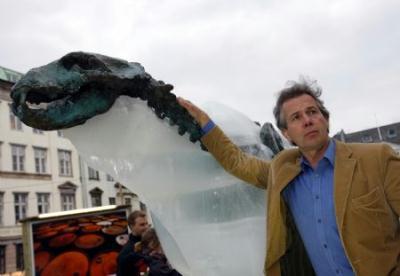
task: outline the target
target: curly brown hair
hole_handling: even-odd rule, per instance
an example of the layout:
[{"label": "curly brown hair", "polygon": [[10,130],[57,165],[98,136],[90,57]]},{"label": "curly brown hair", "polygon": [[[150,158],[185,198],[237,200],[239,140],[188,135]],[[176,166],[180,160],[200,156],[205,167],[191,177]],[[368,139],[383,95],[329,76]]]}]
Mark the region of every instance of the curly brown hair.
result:
[{"label": "curly brown hair", "polygon": [[302,76],[298,82],[294,81],[288,81],[288,87],[283,89],[284,90],[279,91],[277,101],[273,111],[276,122],[277,127],[281,130],[287,129],[287,123],[282,111],[282,107],[285,102],[291,99],[304,95],[308,95],[312,97],[316,102],[323,116],[324,116],[328,122],[330,114],[324,105],[323,101],[319,98],[322,93],[322,89],[318,86],[316,81],[307,79]]}]

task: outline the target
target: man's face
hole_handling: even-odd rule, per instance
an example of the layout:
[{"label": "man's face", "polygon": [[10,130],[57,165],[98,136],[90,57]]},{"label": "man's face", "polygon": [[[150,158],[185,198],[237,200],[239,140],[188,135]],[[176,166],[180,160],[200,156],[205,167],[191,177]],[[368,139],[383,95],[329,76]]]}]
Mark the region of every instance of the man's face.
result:
[{"label": "man's face", "polygon": [[328,131],[329,125],[328,121],[325,118],[318,107],[317,103],[310,95],[302,95],[284,102],[282,110],[288,128],[283,130],[283,135],[289,140],[294,143],[303,151],[321,150],[326,145],[329,139]]},{"label": "man's face", "polygon": [[132,225],[131,226],[132,233],[136,236],[141,236],[148,228],[149,227],[148,222],[146,217],[138,217],[135,219],[135,223]]}]

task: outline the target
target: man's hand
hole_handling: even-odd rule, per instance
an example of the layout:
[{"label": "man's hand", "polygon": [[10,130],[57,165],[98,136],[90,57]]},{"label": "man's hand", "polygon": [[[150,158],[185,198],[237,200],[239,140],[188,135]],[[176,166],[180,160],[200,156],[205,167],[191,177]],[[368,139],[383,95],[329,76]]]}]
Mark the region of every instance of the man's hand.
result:
[{"label": "man's hand", "polygon": [[177,100],[180,105],[185,108],[194,119],[198,122],[201,127],[204,127],[210,120],[210,118],[205,112],[189,101],[184,99],[180,97],[178,97]]}]

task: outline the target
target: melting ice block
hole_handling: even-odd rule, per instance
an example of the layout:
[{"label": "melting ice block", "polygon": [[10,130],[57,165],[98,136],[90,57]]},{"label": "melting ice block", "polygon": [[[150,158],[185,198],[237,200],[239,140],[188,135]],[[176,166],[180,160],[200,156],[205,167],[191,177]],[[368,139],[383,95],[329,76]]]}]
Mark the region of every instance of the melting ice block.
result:
[{"label": "melting ice block", "polygon": [[[188,138],[177,135],[177,131],[164,120],[158,119],[142,100],[121,96],[107,113],[91,118],[85,124],[65,130],[65,134],[77,148],[82,157],[90,166],[108,173],[139,196],[148,206],[163,247],[172,265],[185,276],[224,276],[263,275],[263,266],[265,254],[265,200],[264,191],[244,183],[225,172],[209,153],[201,150],[198,144],[192,144]],[[214,120],[236,144],[266,159],[271,159],[272,152],[261,143],[259,136],[260,127],[240,113],[219,104],[210,104],[203,107]]]}]

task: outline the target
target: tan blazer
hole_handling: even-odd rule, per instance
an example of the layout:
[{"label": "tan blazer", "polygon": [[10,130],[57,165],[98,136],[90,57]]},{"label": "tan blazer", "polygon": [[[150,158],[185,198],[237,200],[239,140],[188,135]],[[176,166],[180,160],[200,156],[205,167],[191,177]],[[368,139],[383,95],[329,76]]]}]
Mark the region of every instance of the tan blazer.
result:
[{"label": "tan blazer", "polygon": [[[400,275],[400,230],[399,225],[400,203],[400,159],[387,144],[347,144],[336,141],[336,148],[334,183],[334,198],[337,224],[340,236],[347,256],[356,274],[364,276],[391,275]],[[280,153],[270,162],[263,161],[245,154],[227,138],[217,126],[201,139],[209,151],[227,171],[247,182],[267,190],[267,246],[264,272],[270,276],[281,275],[282,265],[281,261],[291,244],[288,238],[287,213],[286,205],[281,196],[282,190],[300,173],[300,153],[298,149],[285,150]]]}]

